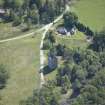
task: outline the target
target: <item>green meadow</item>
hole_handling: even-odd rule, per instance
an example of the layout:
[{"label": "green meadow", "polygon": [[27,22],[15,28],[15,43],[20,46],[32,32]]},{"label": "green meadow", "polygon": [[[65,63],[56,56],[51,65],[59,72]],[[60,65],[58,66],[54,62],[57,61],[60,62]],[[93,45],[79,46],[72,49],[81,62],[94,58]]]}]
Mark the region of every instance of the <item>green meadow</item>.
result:
[{"label": "green meadow", "polygon": [[40,63],[39,50],[40,40],[41,36],[40,35],[36,35],[35,38],[29,37],[24,39],[16,40],[4,43],[0,43],[0,64],[4,64],[7,69],[7,70],[9,73],[9,78],[6,87],[2,90],[0,90],[0,94],[1,98],[0,101],[0,105],[19,105],[19,102],[22,100],[27,99],[27,97],[31,96],[33,92],[34,89],[39,87],[40,83],[40,78],[39,71]]},{"label": "green meadow", "polygon": [[78,1],[74,4],[72,10],[73,8],[73,12],[74,10],[78,16],[80,21],[86,25],[88,26],[95,31],[99,31],[103,29],[104,27],[105,29],[105,0],[76,0]]}]

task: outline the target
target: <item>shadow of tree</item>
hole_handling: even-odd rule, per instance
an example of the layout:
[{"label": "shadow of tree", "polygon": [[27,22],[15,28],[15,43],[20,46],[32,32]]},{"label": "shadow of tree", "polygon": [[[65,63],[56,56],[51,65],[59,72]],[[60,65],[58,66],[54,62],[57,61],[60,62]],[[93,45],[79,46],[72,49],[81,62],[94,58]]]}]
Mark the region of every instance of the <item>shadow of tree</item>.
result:
[{"label": "shadow of tree", "polygon": [[71,99],[75,98],[80,94],[80,90],[78,89],[74,90],[73,91],[73,92],[71,96],[70,97]]},{"label": "shadow of tree", "polygon": [[47,66],[44,67],[43,71],[44,75],[46,75],[54,71],[54,69],[49,68],[48,64]]}]

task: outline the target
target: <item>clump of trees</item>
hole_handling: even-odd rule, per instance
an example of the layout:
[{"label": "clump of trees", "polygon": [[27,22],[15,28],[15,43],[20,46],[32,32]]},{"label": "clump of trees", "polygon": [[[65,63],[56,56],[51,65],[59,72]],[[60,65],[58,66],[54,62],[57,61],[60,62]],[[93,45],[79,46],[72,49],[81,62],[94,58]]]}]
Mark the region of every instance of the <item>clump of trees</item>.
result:
[{"label": "clump of trees", "polygon": [[71,100],[70,105],[92,105],[90,104],[95,105],[104,105],[105,103],[105,96],[104,98],[105,94],[105,85],[104,87],[105,83],[105,70],[102,70],[98,72],[97,73],[94,78],[87,83],[81,90],[80,95],[76,98]]},{"label": "clump of trees", "polygon": [[63,56],[65,48],[65,45],[59,44],[55,46],[57,47],[56,48],[57,56]]},{"label": "clump of trees", "polygon": [[2,8],[4,8],[6,10],[6,14],[8,15],[5,15],[9,18],[6,18],[6,21],[13,21],[13,25],[18,25],[22,23],[26,23],[27,25],[27,21],[30,19],[31,20],[31,24],[37,24],[41,23],[40,24],[44,23],[45,24],[50,22],[54,20],[54,18],[62,12],[65,8],[67,2],[65,1],[67,0],[53,0],[55,1],[51,0],[53,1],[49,0],[1,0],[0,4]]},{"label": "clump of trees", "polygon": [[86,26],[83,24],[79,22],[77,22],[76,25],[77,29],[81,32],[82,32],[88,36],[91,36],[89,37],[94,36],[94,32],[87,26]]},{"label": "clump of trees", "polygon": [[45,49],[50,49],[55,45],[53,44],[57,41],[56,40],[54,36],[54,33],[51,31],[50,31],[46,33],[46,36],[44,40],[43,49],[47,50]]},{"label": "clump of trees", "polygon": [[61,88],[61,92],[62,94],[66,94],[71,87],[71,82],[69,76],[68,76],[70,72],[71,68],[70,69],[69,65],[65,65],[61,67],[58,69],[58,72],[56,76],[56,86],[60,86]]},{"label": "clump of trees", "polygon": [[70,29],[73,28],[78,21],[78,19],[77,15],[73,12],[69,12],[65,13],[63,17],[64,21],[64,25],[65,27]]},{"label": "clump of trees", "polygon": [[[98,54],[96,54],[91,50],[82,51],[82,50],[71,51],[67,49],[66,49],[63,54],[63,58],[66,63],[64,63],[64,66],[66,66],[59,70],[62,70],[61,73],[58,72],[57,80],[60,80],[61,82],[61,77],[65,75],[67,75],[72,85],[72,87],[74,90],[74,92],[78,92],[77,91],[79,92],[82,87],[87,83],[85,82],[89,80],[87,79],[91,79],[101,68],[102,70],[102,65],[100,61],[101,61],[99,56],[96,55]],[[70,63],[70,67],[68,66]]]},{"label": "clump of trees", "polygon": [[58,102],[59,95],[53,91],[53,87],[52,84],[53,86],[52,82],[50,82],[46,85],[48,86],[44,85],[46,86],[43,86],[43,88],[39,90],[35,90],[33,93],[33,96],[28,98],[26,101],[22,101],[21,100],[20,105],[59,105]]},{"label": "clump of trees", "polygon": [[95,37],[94,35],[92,47],[95,51],[100,52],[101,52],[105,51],[105,30],[104,30],[100,32],[96,32]]}]

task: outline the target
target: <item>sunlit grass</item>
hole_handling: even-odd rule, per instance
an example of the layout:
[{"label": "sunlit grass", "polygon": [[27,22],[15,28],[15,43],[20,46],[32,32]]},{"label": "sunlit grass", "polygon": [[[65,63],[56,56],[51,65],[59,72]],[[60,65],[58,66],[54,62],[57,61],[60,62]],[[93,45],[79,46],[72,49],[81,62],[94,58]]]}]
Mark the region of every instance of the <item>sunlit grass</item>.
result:
[{"label": "sunlit grass", "polygon": [[76,2],[72,9],[76,12],[78,16],[80,21],[91,28],[92,29],[96,31],[99,31],[103,29],[104,27],[105,29],[105,0],[80,0]]},{"label": "sunlit grass", "polygon": [[2,97],[2,99],[0,101],[0,105],[19,105],[19,102],[22,100],[27,99],[27,97],[31,96],[33,92],[34,89],[39,87],[40,83],[39,69],[40,65],[39,49],[41,37],[42,36],[38,35],[34,37],[36,38],[31,38],[31,37],[19,40],[11,41],[6,43],[0,44],[0,64],[4,64],[8,70],[9,74],[10,72],[10,77],[7,84],[6,88],[3,89],[5,90],[1,90],[0,93]]}]

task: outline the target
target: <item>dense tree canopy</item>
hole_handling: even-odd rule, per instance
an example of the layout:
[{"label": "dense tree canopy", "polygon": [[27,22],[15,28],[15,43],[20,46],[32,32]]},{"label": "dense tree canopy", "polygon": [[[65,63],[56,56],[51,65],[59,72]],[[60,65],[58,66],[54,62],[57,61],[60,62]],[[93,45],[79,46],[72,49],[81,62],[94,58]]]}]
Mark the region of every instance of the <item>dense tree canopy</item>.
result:
[{"label": "dense tree canopy", "polygon": [[96,52],[97,51],[101,52],[105,50],[105,30],[100,32],[99,32],[95,34],[95,36],[93,40],[93,48]]},{"label": "dense tree canopy", "polygon": [[78,22],[78,18],[76,14],[71,12],[66,12],[68,13],[65,13],[63,17],[64,19],[64,23],[66,28],[73,28],[73,25],[74,27],[77,22]]},{"label": "dense tree canopy", "polygon": [[[68,100],[67,103],[71,105],[104,105],[105,103],[105,67],[105,52],[98,53],[90,49],[84,49],[86,50],[78,49],[70,49],[68,48],[64,45],[59,44],[54,47],[56,48],[52,48],[51,53],[54,54],[56,55],[54,56],[62,56],[62,58],[64,62],[57,68],[57,72],[56,76],[54,80],[52,80],[45,85],[44,90],[43,89],[38,93],[32,98],[28,99],[28,102],[25,103],[31,102],[32,105],[52,105],[60,105],[59,101],[61,98],[58,99],[58,97],[54,92],[56,88],[60,88],[60,91],[58,91],[60,97],[63,94],[67,94],[70,89],[74,90],[73,91],[72,94]],[[33,98],[37,101],[35,102],[42,102],[39,104],[40,103],[35,104],[35,103],[33,104]],[[38,96],[38,98],[36,97],[35,96]],[[27,105],[26,103],[25,105]],[[30,105],[29,103],[28,105]],[[40,95],[42,96],[39,96]],[[55,103],[52,103],[53,102]]]},{"label": "dense tree canopy", "polygon": [[[5,15],[9,18],[6,18],[6,21],[8,21],[12,20],[14,22],[15,20],[16,25],[20,25],[18,23],[22,23],[26,23],[29,18],[31,19],[31,23],[33,24],[44,23],[44,24],[49,23],[49,22],[54,20],[55,17],[61,13],[64,9],[67,2],[64,1],[66,0],[54,0],[56,1],[52,0],[0,0],[0,6],[5,9],[8,9],[8,15]],[[17,19],[19,20],[20,18],[20,21],[18,22]]]}]

